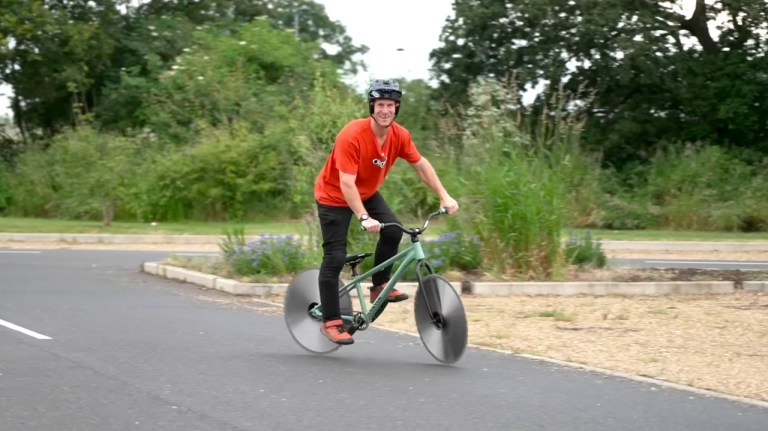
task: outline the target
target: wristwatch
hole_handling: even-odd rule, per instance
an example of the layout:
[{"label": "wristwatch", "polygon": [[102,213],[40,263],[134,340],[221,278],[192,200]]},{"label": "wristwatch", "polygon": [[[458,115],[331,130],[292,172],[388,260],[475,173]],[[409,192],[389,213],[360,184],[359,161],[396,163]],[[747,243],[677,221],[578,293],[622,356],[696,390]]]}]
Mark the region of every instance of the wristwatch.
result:
[{"label": "wristwatch", "polygon": [[369,219],[370,218],[368,214],[362,214],[359,218],[360,222],[362,222]]}]

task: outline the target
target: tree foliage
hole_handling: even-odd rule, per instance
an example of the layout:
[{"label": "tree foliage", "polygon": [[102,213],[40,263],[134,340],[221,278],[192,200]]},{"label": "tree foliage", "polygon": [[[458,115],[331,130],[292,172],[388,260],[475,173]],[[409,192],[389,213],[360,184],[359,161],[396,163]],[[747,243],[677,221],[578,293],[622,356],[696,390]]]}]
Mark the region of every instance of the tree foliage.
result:
[{"label": "tree foliage", "polygon": [[97,101],[99,90],[105,83],[117,39],[116,29],[120,20],[115,0],[92,1],[82,0],[38,1],[10,0],[5,2],[0,15],[0,81],[11,86],[14,94],[11,105],[18,128],[25,136],[30,133],[40,133],[51,137],[63,127],[76,124],[80,115],[91,111]]},{"label": "tree foliage", "polygon": [[[488,76],[503,80],[513,79],[523,91],[543,83],[575,93],[581,88],[593,90],[596,96],[589,102],[590,120],[586,134],[588,143],[604,151],[608,159],[617,162],[650,157],[658,141],[702,141],[768,151],[768,109],[763,101],[768,97],[768,57],[768,3],[762,0],[696,1],[693,13],[686,17],[669,2],[650,0],[524,0],[512,2],[504,0],[455,0],[455,17],[448,20],[441,37],[443,45],[431,53],[443,96],[455,102],[466,101],[467,87],[478,77]],[[542,104],[549,93],[545,92],[536,103]]]},{"label": "tree foliage", "polygon": [[229,36],[244,24],[261,18],[273,28],[315,47],[311,59],[328,61],[345,70],[354,71],[360,66],[354,57],[368,48],[354,45],[342,26],[328,18],[322,6],[310,0],[153,0],[138,3],[126,0],[6,0],[0,10],[0,83],[11,85],[13,92],[12,108],[15,120],[24,140],[31,134],[54,135],[66,127],[76,127],[83,117],[97,111],[107,126],[118,129],[130,126],[125,120],[136,115],[141,108],[141,94],[193,44],[196,32],[208,27]]}]

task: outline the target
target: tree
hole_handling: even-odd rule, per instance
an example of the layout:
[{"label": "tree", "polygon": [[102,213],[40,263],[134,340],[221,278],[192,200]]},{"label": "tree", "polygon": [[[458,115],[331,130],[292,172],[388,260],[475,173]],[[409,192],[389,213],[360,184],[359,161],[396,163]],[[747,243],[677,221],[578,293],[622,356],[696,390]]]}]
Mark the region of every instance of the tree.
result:
[{"label": "tree", "polygon": [[257,18],[265,18],[274,29],[293,30],[298,21],[300,39],[309,46],[319,48],[314,51],[315,59],[326,59],[341,69],[354,71],[359,65],[354,56],[367,50],[364,46],[355,46],[340,24],[329,19],[321,5],[309,0],[155,0],[138,3],[128,0],[6,0],[0,10],[0,81],[13,87],[12,111],[23,138],[32,133],[40,133],[46,137],[54,136],[67,126],[76,127],[82,115],[88,115],[108,103],[112,105],[99,110],[103,123],[115,129],[121,130],[133,124],[132,118],[140,109],[140,99],[133,90],[141,89],[158,79],[191,44],[194,32],[207,27],[231,36],[242,24],[252,22]]},{"label": "tree", "polygon": [[13,87],[14,96],[11,102],[17,127],[25,138],[31,131],[39,131],[48,136],[53,135],[67,125],[75,125],[80,115],[89,113],[97,102],[100,88],[111,65],[110,59],[114,46],[114,36],[110,33],[117,25],[118,15],[117,2],[113,0],[88,1],[84,0],[32,1],[10,0],[0,14],[0,81]]},{"label": "tree", "polygon": [[[295,100],[306,99],[316,80],[321,79],[334,82],[339,81],[335,68],[327,61],[314,59],[312,45],[300,43],[290,35],[275,29],[265,20],[256,21],[231,28],[228,35],[212,28],[197,30],[192,34],[190,48],[185,48],[183,54],[178,56],[170,67],[153,80],[143,80],[125,76],[125,84],[129,90],[117,95],[129,100],[136,98],[136,110],[132,113],[130,126],[148,129],[158,137],[161,144],[172,143],[184,145],[197,143],[198,126],[203,125],[227,129],[237,123],[248,124],[252,131],[260,133],[271,123],[291,117],[290,107]],[[111,118],[119,119],[123,104],[109,103],[99,111],[100,119]]]},{"label": "tree", "polygon": [[[514,78],[520,90],[524,91],[542,83],[574,93],[581,87],[596,91],[588,107],[590,115],[586,136],[588,143],[604,151],[608,160],[618,163],[649,156],[659,141],[701,141],[745,147],[768,152],[768,109],[762,101],[768,97],[768,60],[766,49],[768,41],[768,3],[762,0],[696,1],[693,13],[688,17],[676,11],[674,3],[651,0],[524,0],[513,2],[502,0],[455,0],[455,17],[448,19],[441,36],[442,46],[432,52],[431,57],[439,78],[443,97],[460,102],[465,101],[467,88],[478,77],[488,76],[503,80]],[[545,93],[536,103],[542,106],[550,93]]]},{"label": "tree", "polygon": [[[187,21],[192,27],[208,25],[219,27],[226,31],[259,18],[266,18],[274,28],[295,32],[301,40],[318,44],[321,48],[319,57],[329,60],[346,71],[355,73],[361,65],[355,58],[359,54],[367,53],[367,47],[354,45],[341,24],[331,20],[326,14],[323,6],[311,0],[151,0],[131,10],[132,19],[141,25],[132,27],[147,40],[146,24],[152,26],[152,20],[167,20],[172,17],[175,21]],[[189,40],[178,32],[173,39],[182,36],[182,40]],[[180,55],[180,48],[185,48],[183,44],[175,53]]]}]

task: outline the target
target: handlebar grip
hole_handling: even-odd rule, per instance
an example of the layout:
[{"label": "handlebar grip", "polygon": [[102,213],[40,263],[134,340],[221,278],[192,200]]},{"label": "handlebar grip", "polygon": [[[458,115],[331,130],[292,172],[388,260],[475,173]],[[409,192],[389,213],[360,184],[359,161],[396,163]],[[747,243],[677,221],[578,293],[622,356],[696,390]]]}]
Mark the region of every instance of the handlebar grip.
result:
[{"label": "handlebar grip", "polygon": [[[360,226],[360,231],[367,231],[367,230],[361,223]],[[387,226],[388,225],[387,223],[379,223],[382,228]],[[389,224],[390,226],[392,223]]]}]

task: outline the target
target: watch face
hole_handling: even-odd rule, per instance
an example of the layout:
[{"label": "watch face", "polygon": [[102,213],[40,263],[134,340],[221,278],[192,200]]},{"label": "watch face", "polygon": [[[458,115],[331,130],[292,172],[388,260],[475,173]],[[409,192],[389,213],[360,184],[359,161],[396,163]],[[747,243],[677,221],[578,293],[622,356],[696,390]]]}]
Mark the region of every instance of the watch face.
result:
[{"label": "watch face", "polygon": [[363,221],[369,219],[369,216],[366,214],[365,214],[360,217],[360,221]]}]

